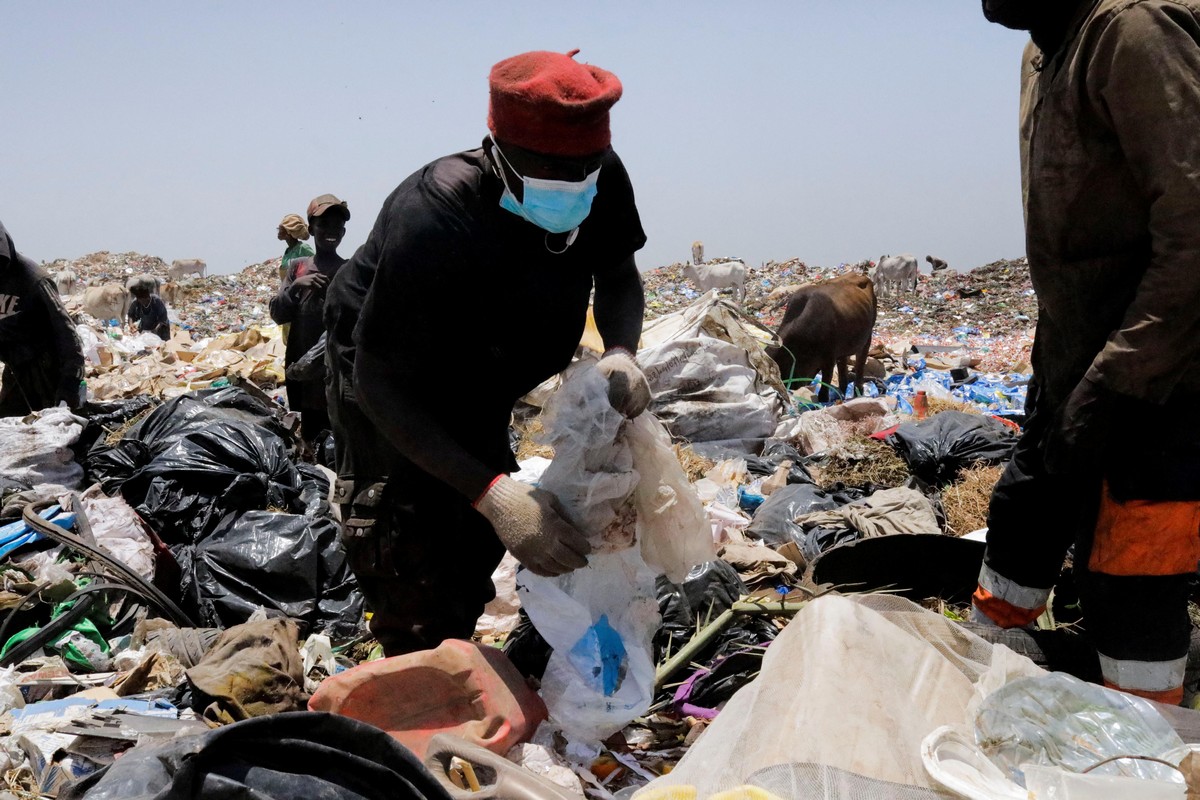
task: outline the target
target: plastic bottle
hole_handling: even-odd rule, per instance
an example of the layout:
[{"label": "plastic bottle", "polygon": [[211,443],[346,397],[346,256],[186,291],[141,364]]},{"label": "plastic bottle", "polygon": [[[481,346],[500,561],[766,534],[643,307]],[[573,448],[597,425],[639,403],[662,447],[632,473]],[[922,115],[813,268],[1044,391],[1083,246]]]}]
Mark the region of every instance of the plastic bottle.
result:
[{"label": "plastic bottle", "polygon": [[913,399],[912,405],[914,413],[918,420],[922,420],[926,418],[928,409],[926,390],[918,390]]}]

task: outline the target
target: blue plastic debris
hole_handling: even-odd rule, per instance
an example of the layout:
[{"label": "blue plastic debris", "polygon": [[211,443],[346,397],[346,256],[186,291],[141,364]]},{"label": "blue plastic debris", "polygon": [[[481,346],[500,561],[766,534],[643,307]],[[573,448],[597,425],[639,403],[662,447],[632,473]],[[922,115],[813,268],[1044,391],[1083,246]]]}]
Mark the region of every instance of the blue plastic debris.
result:
[{"label": "blue plastic debris", "polygon": [[[0,558],[5,557],[25,545],[41,540],[45,537],[32,529],[22,521],[18,521],[0,527]],[[68,530],[74,527],[75,521],[75,513],[62,513],[61,506],[53,505],[38,513],[41,518],[46,519],[63,528]]]},{"label": "blue plastic debris", "polygon": [[572,648],[569,655],[570,659],[580,674],[590,679],[591,687],[609,697],[619,689],[626,673],[627,652],[620,635],[609,623],[607,615],[602,615],[598,621],[591,626]]}]

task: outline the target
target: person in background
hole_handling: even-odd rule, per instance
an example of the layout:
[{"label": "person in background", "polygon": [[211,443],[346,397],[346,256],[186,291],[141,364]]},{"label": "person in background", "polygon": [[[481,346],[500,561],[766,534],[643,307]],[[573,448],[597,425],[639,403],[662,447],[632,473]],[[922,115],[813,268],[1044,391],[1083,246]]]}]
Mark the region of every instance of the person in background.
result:
[{"label": "person in background", "polygon": [[1020,130],[1027,255],[1039,306],[1025,431],[991,498],[985,559],[973,601],[975,620],[1004,627],[1030,626],[1045,609],[1070,545],[1085,629],[1097,652],[1104,684],[1165,703],[1181,703],[1191,628],[1187,607],[1200,558],[1200,428],[1194,421],[1200,398],[1200,110],[1200,4],[1195,0],[983,0],[983,13],[992,22],[1031,33],[1023,61]]},{"label": "person in background", "polygon": [[157,295],[152,293],[148,286],[140,285],[132,288],[133,302],[129,307],[128,316],[130,321],[138,324],[138,329],[140,333],[150,332],[155,334],[165,341],[170,338],[170,326],[167,308],[163,300]]},{"label": "person in background", "polygon": [[62,404],[76,410],[83,402],[83,357],[81,343],[50,276],[30,259],[18,253],[12,238],[0,222],[0,361],[4,366],[0,384],[0,416],[23,416],[33,411]]},{"label": "person in background", "polygon": [[[279,269],[279,277],[281,286],[285,279],[291,262],[299,258],[310,257],[314,255],[313,249],[305,242],[310,236],[309,228],[304,218],[297,214],[287,214],[282,220],[277,229],[277,238],[285,243],[285,251],[282,257]],[[281,324],[282,339],[286,344],[290,331],[290,324]]]},{"label": "person in background", "polygon": [[[277,296],[270,301],[270,314],[275,323],[292,325],[285,348],[285,368],[297,362],[319,341],[324,330],[323,317],[326,291],[329,281],[346,261],[336,251],[344,237],[350,214],[347,203],[331,194],[323,194],[311,201],[308,207],[307,224],[314,240],[315,255],[292,259]],[[323,380],[288,380],[287,387],[289,407],[301,414],[301,436],[311,444],[321,432],[329,429],[329,420]]]},{"label": "person in background", "polygon": [[[516,465],[508,440],[508,424],[515,401],[569,365],[581,338],[593,289],[595,319],[607,349],[598,366],[609,381],[609,401],[629,418],[641,413],[650,401],[649,386],[633,356],[640,337],[645,298],[633,254],[646,243],[626,168],[610,146],[609,109],[623,93],[619,78],[605,70],[573,60],[576,53],[529,52],[495,64],[490,75],[489,133],[480,147],[436,160],[411,174],[386,200],[367,241],[334,279],[327,304],[329,395],[339,476],[333,492],[343,517],[343,543],[373,615],[370,627],[388,656],[434,647],[446,638],[470,638],[485,604],[495,594],[490,576],[507,548],[525,567],[541,575],[559,575],[586,565],[589,541],[558,513],[551,495],[508,477]],[[451,319],[438,308],[437,298],[454,298]]]}]

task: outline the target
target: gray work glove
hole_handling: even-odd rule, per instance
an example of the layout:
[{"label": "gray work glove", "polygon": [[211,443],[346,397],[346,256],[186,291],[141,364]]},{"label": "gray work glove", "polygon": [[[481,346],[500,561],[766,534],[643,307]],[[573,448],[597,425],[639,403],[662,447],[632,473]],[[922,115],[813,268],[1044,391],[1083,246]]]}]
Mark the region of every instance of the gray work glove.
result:
[{"label": "gray work glove", "polygon": [[501,476],[475,504],[476,509],[491,523],[499,539],[518,561],[535,574],[549,577],[561,575],[586,566],[591,547],[584,535],[562,517],[553,506],[553,495],[544,490],[523,484],[507,476]]},{"label": "gray work glove", "polygon": [[612,406],[628,418],[633,418],[644,412],[651,400],[651,392],[646,376],[638,366],[631,353],[623,348],[614,348],[607,351],[597,364],[597,368],[608,380],[608,398]]}]

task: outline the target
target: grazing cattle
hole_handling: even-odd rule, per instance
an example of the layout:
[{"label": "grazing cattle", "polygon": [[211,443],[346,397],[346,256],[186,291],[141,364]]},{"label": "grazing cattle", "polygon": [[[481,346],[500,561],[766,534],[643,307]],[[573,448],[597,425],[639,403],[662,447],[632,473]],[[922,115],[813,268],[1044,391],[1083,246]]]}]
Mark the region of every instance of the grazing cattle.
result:
[{"label": "grazing cattle", "polygon": [[698,265],[704,263],[704,244],[700,241],[695,241],[692,245],[692,265]]},{"label": "grazing cattle", "polygon": [[927,255],[925,259],[931,266],[931,271],[935,273],[944,270],[948,268],[948,264],[942,259]]},{"label": "grazing cattle", "polygon": [[79,284],[78,277],[74,271],[70,269],[63,269],[53,274],[53,279],[57,290],[60,295],[66,296],[74,293]]},{"label": "grazing cattle", "polygon": [[914,256],[907,254],[896,256],[881,256],[872,277],[875,291],[879,296],[892,295],[915,290],[919,271],[918,261]]},{"label": "grazing cattle", "polygon": [[170,281],[162,285],[159,295],[168,306],[177,306],[184,298],[184,293],[183,288],[178,282]]},{"label": "grazing cattle", "polygon": [[848,387],[847,356],[854,355],[856,368],[855,385],[862,394],[863,373],[871,343],[876,316],[876,298],[873,284],[869,278],[860,274],[846,274],[822,283],[803,286],[791,297],[778,332],[782,345],[767,347],[767,353],[779,366],[783,378],[790,388],[797,379],[806,384],[820,371],[824,385],[819,390],[818,397],[821,402],[827,402],[829,394],[828,385],[833,384],[833,366],[837,364],[843,398]]},{"label": "grazing cattle", "polygon": [[713,289],[732,288],[735,300],[739,305],[745,297],[745,282],[747,271],[746,265],[742,261],[735,260],[730,261],[684,266],[684,273],[695,285],[698,291],[705,292]]},{"label": "grazing cattle", "polygon": [[116,319],[124,323],[128,312],[130,301],[130,294],[126,287],[116,284],[90,287],[85,290],[83,296],[83,308],[85,312],[99,320],[104,321]]},{"label": "grazing cattle", "polygon": [[135,291],[135,289],[144,288],[151,294],[156,295],[160,293],[161,281],[159,278],[144,274],[131,277],[127,280],[126,287],[132,295]]},{"label": "grazing cattle", "polygon": [[204,278],[206,270],[206,262],[200,259],[174,260],[168,269],[168,275],[170,279],[176,281],[180,280],[187,275],[197,275]]}]

